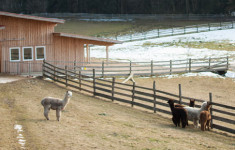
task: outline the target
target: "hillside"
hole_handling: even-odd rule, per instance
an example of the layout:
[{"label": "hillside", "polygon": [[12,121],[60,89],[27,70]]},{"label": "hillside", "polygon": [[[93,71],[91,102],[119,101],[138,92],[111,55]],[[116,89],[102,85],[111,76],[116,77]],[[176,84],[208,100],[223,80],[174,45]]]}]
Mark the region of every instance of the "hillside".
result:
[{"label": "hillside", "polygon": [[[50,150],[57,149],[141,149],[145,150],[150,149],[225,149],[234,149],[234,137],[230,137],[216,132],[202,132],[198,129],[194,129],[191,124],[185,129],[179,128],[175,128],[169,118],[165,118],[160,115],[146,112],[99,99],[76,92],[74,92],[71,101],[64,112],[62,112],[62,117],[60,122],[56,122],[55,111],[51,110],[49,115],[51,120],[47,122],[43,115],[43,109],[40,103],[41,99],[47,96],[59,97],[63,98],[66,89],[50,82],[39,79],[34,79],[27,78],[10,83],[0,84],[0,111],[1,115],[0,122],[0,149],[20,149],[20,144],[16,143],[20,136],[25,141],[25,145],[21,145],[26,149],[46,149]],[[14,129],[15,125],[22,125],[22,131]]]}]

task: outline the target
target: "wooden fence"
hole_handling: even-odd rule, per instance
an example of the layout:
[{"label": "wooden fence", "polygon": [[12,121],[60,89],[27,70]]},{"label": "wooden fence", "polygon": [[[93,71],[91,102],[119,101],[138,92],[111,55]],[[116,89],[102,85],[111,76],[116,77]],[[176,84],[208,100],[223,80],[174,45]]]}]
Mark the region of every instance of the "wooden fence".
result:
[{"label": "wooden fence", "polygon": [[219,58],[213,58],[193,59],[177,60],[161,61],[139,62],[131,62],[133,61],[125,62],[93,62],[89,63],[85,62],[78,62],[74,61],[74,62],[52,61],[47,61],[50,63],[55,65],[60,68],[63,67],[67,66],[68,70],[76,72],[81,71],[82,75],[92,76],[93,74],[93,69],[97,70],[96,71],[96,75],[97,77],[120,76],[129,76],[132,72],[136,75],[143,76],[150,76],[166,74],[180,73],[193,72],[202,72],[211,71],[213,72],[224,71],[228,70],[229,64],[229,58],[227,57],[223,57]]},{"label": "wooden fence", "polygon": [[[156,113],[161,113],[168,116],[171,114],[169,106],[167,103],[168,99],[175,99],[179,103],[188,105],[189,99],[194,99],[201,104],[204,100],[193,98],[183,96],[180,83],[179,86],[179,93],[175,94],[157,89],[155,82],[153,83],[153,87],[146,87],[138,86],[133,83],[133,85],[116,82],[114,77],[110,80],[101,79],[96,77],[95,69],[93,69],[93,75],[91,76],[82,75],[80,70],[78,73],[67,69],[57,67],[47,62],[43,62],[43,77],[48,78],[54,81],[62,84],[68,87],[74,88],[88,93],[96,96],[126,104],[132,106],[130,107],[135,107]],[[212,93],[209,93],[208,99],[212,103],[213,107],[211,110],[212,118],[211,123],[211,127],[216,129],[235,134],[235,111],[234,113],[235,107],[217,103],[212,101]],[[201,105],[196,105],[197,108]]]},{"label": "wooden fence", "polygon": [[118,35],[115,37],[107,37],[109,38],[125,42],[140,40],[142,40],[154,38],[158,38],[167,36],[171,36],[185,34],[195,33],[213,31],[218,30],[233,29],[234,27],[234,21],[230,21],[232,22],[223,22],[215,23],[201,24],[188,26],[172,28],[170,29],[158,29],[146,32],[129,34],[130,35],[118,36]]}]

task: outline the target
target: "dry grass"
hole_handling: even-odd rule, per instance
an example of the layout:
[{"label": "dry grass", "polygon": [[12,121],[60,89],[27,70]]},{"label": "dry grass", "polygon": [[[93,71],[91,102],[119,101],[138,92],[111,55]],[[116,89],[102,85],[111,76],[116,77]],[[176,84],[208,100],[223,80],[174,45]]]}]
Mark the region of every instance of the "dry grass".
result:
[{"label": "dry grass", "polygon": [[84,35],[95,36],[114,36],[118,35],[129,34],[135,32],[140,32],[147,31],[155,29],[163,29],[175,27],[179,27],[198,24],[202,24],[212,22],[217,22],[216,20],[212,21],[206,20],[184,21],[180,20],[152,20],[140,19],[132,21],[124,22],[101,22],[83,21],[72,19],[68,20],[67,20],[65,24],[59,24],[55,29],[56,32],[62,32],[78,34]]},{"label": "dry grass", "polygon": [[[14,124],[19,124],[23,125],[23,134],[26,140],[26,149],[89,149],[140,149],[144,150],[151,149],[235,149],[234,138],[223,134],[212,132],[202,132],[198,129],[194,129],[191,125],[187,129],[175,128],[170,119],[165,118],[160,115],[149,113],[128,107],[120,105],[107,101],[84,95],[78,92],[74,92],[71,101],[66,109],[62,114],[61,122],[56,122],[55,111],[50,112],[51,121],[46,121],[43,115],[43,109],[40,103],[41,99],[46,96],[63,97],[66,89],[55,84],[38,79],[31,79],[27,79],[5,84],[0,84],[0,106],[1,118],[0,131],[1,137],[0,144],[0,149],[20,149],[16,139],[17,134],[13,128]],[[169,80],[159,79],[157,82],[157,87],[167,89],[171,91],[173,87]],[[183,79],[182,81],[183,89],[187,85],[200,85],[199,80],[192,81]],[[229,89],[228,93],[234,92],[234,84],[230,83]],[[197,91],[197,89],[193,89],[193,92],[199,93],[204,96],[207,91]],[[142,84],[141,80],[136,79],[139,86]],[[227,85],[227,80],[221,80],[221,84],[225,82]],[[177,85],[179,83],[177,79],[173,79]],[[210,87],[206,82],[203,87]],[[151,82],[152,79],[147,79]],[[184,90],[186,95],[186,90]]]}]

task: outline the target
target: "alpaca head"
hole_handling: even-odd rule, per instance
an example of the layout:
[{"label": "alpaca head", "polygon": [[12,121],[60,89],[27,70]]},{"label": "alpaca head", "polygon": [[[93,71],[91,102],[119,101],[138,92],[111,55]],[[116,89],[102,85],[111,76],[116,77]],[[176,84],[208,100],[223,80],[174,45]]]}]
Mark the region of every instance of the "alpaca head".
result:
[{"label": "alpaca head", "polygon": [[190,99],[189,107],[190,105],[190,107],[194,107],[195,105],[195,100],[194,99]]},{"label": "alpaca head", "polygon": [[207,111],[210,111],[212,104],[209,102],[208,101],[206,108]]},{"label": "alpaca head", "polygon": [[169,99],[167,103],[172,104],[174,104],[174,100],[170,99]]},{"label": "alpaca head", "polygon": [[73,97],[72,96],[72,92],[71,91],[67,91],[66,94],[68,97],[69,98]]},{"label": "alpaca head", "polygon": [[207,102],[206,101],[202,103],[201,108],[201,109],[205,110],[207,106]]}]

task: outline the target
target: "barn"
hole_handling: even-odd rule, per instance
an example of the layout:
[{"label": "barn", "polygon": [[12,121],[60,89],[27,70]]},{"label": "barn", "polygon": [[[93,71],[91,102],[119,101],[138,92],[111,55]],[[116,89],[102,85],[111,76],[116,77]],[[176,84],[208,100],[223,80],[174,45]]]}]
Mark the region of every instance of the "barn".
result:
[{"label": "barn", "polygon": [[59,19],[49,18],[19,14],[4,12],[0,11],[0,73],[15,73],[20,74],[28,72],[41,72],[41,66],[44,59],[48,61],[66,61],[89,62],[90,52],[89,45],[97,45],[106,46],[106,57],[108,61],[108,47],[116,44],[120,44],[121,42],[114,40],[105,39],[74,34],[62,33],[58,33],[54,32],[54,28],[59,24],[65,23],[65,20]]}]

